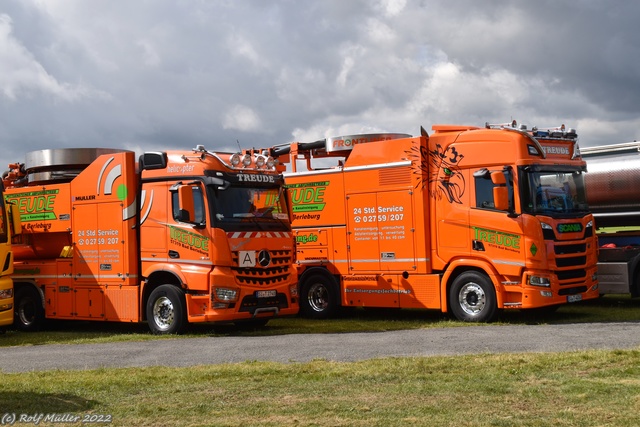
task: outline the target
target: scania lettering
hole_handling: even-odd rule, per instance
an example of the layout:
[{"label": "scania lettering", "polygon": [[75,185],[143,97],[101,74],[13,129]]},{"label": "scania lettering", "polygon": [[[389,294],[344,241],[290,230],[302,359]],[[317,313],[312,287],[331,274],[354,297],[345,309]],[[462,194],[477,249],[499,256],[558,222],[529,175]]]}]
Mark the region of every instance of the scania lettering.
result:
[{"label": "scania lettering", "polygon": [[[292,195],[294,212],[313,211],[313,215],[294,214],[293,227],[296,238],[301,312],[311,318],[331,317],[338,307],[387,307],[433,309],[448,313],[463,321],[492,321],[502,309],[553,309],[559,305],[598,298],[597,245],[592,216],[586,201],[584,178],[586,165],[579,155],[576,132],[563,126],[550,129],[528,129],[515,123],[481,126],[435,125],[431,136],[423,129],[420,136],[401,134],[351,135],[306,143],[298,142],[272,147],[271,154],[281,160],[287,187]],[[303,196],[302,189],[317,189],[320,182],[323,190]]]},{"label": "scania lettering", "polygon": [[[192,150],[143,153],[136,163],[135,152],[109,149],[42,150],[28,153],[25,163],[12,164],[4,176],[5,198],[22,221],[22,234],[15,239],[13,263],[4,264],[14,268],[16,326],[22,330],[36,330],[48,319],[87,320],[121,322],[147,322],[152,332],[159,334],[181,333],[190,323],[233,323],[260,326],[277,316],[295,315],[298,311],[297,287],[294,267],[294,237],[291,230],[291,210],[282,175],[276,169],[273,161],[252,150],[241,153],[211,152],[199,146]],[[247,264],[246,259],[262,261]]]}]

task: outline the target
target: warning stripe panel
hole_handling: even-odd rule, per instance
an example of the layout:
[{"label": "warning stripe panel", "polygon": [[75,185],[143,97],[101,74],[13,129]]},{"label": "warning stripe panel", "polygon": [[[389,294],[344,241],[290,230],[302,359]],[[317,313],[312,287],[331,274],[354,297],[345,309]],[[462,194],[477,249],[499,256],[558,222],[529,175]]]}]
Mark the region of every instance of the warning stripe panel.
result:
[{"label": "warning stripe panel", "polygon": [[260,238],[264,237],[269,238],[292,238],[292,232],[276,232],[254,231],[250,231],[248,232],[228,232],[227,235],[228,238]]}]

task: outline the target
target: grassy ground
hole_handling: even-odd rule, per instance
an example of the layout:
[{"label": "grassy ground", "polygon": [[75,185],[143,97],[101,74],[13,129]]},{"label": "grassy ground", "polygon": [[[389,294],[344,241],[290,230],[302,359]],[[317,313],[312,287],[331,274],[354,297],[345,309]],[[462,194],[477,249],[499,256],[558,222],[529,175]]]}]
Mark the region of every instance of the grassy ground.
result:
[{"label": "grassy ground", "polygon": [[[266,327],[255,330],[242,330],[229,325],[195,325],[182,337],[262,335],[273,335],[299,333],[334,333],[370,331],[384,331],[406,329],[470,326],[469,324],[452,320],[438,311],[417,310],[369,309],[344,310],[337,318],[325,320],[313,320],[296,317],[271,320]],[[152,340],[168,338],[150,334],[146,324],[127,324],[96,322],[56,321],[49,323],[43,331],[28,333],[11,330],[0,336],[0,346],[33,345],[55,343],[85,343]],[[640,321],[640,299],[632,299],[628,296],[612,295],[596,300],[563,306],[553,313],[542,313],[513,310],[504,312],[496,324],[545,324],[599,322]]]},{"label": "grassy ground", "polygon": [[[558,354],[526,354],[420,358],[390,358],[351,363],[338,363],[319,360],[301,364],[283,364],[259,362],[180,368],[105,369],[89,371],[65,372],[58,371],[2,375],[0,394],[0,416],[27,414],[70,414],[75,417],[108,417],[114,426],[385,426],[410,425],[433,426],[640,426],[640,351],[590,351]],[[56,425],[81,425],[77,422]]]},{"label": "grassy ground", "polygon": [[[463,426],[640,426],[640,354],[639,350],[597,351],[542,354],[512,354],[417,358],[389,358],[350,363],[341,363],[318,360],[307,363],[285,364],[258,362],[177,368],[160,367],[0,374],[0,424],[29,425],[80,425],[83,418],[94,423],[124,426],[392,426],[400,425]],[[437,312],[409,310],[351,310],[332,320],[318,321],[296,318],[272,320],[263,330],[246,331],[226,326],[197,326],[184,337],[371,331],[468,325],[447,319]],[[0,338],[0,345],[21,345],[163,339],[149,334],[145,325],[80,322],[54,322],[41,332],[25,333],[10,330]],[[640,301],[617,295],[598,300],[559,308],[555,313],[545,315],[518,311],[504,313],[497,324],[521,324],[640,321]],[[72,422],[53,422],[53,416]]]}]

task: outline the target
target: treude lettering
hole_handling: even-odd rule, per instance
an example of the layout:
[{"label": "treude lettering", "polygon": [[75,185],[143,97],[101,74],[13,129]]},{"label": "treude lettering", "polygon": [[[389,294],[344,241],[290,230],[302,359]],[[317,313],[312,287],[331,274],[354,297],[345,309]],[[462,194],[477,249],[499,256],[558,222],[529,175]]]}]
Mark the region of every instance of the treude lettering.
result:
[{"label": "treude lettering", "polygon": [[240,173],[237,174],[239,182],[258,182],[275,183],[275,177],[271,175],[257,174],[244,174]]},{"label": "treude lettering", "polygon": [[186,245],[192,248],[201,250],[208,251],[208,239],[193,233],[187,232],[176,228],[170,227],[170,238],[178,242]]},{"label": "treude lettering", "polygon": [[292,196],[292,200],[294,204],[308,203],[313,202],[324,202],[324,193],[326,189],[325,187],[306,187],[302,188],[290,189]]},{"label": "treude lettering", "polygon": [[496,245],[519,250],[520,248],[520,236],[502,233],[490,230],[475,228],[475,240],[477,240]]},{"label": "treude lettering", "polygon": [[543,146],[543,150],[544,150],[546,154],[556,154],[569,155],[569,150],[567,147],[557,146]]},{"label": "treude lettering", "polygon": [[39,196],[20,198],[18,204],[19,211],[22,213],[30,213],[48,211],[53,211],[55,200],[56,195],[43,195]]}]

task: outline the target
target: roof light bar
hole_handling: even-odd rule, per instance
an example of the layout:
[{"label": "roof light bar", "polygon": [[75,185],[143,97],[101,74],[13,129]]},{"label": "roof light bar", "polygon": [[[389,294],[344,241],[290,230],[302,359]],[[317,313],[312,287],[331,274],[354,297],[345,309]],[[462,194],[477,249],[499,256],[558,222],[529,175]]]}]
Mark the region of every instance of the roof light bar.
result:
[{"label": "roof light bar", "polygon": [[518,125],[517,120],[513,120],[509,123],[508,123],[491,124],[487,122],[485,124],[485,128],[490,129],[496,129],[511,128],[521,130],[527,130],[527,125],[523,124]]},{"label": "roof light bar", "polygon": [[229,160],[231,164],[233,167],[237,167],[240,163],[240,155],[239,153],[235,153],[231,155]]},{"label": "roof light bar", "polygon": [[532,127],[531,130],[527,130],[527,125],[523,124],[518,124],[516,120],[513,120],[509,123],[505,123],[491,124],[487,122],[485,124],[485,128],[490,129],[516,129],[525,132],[529,132],[531,136],[538,138],[557,139],[565,139],[576,140],[578,136],[575,128],[567,128],[563,123],[561,126],[545,128]]},{"label": "roof light bar", "polygon": [[540,138],[551,138],[570,139],[574,140],[577,139],[577,134],[576,129],[572,128],[566,128],[563,123],[561,126],[545,128],[538,128],[536,127],[532,128],[532,136]]}]

